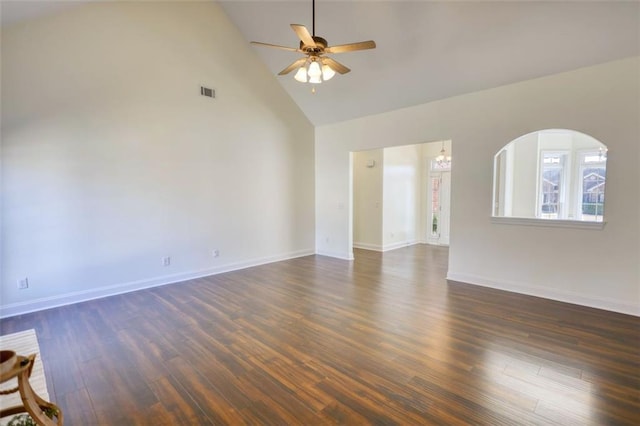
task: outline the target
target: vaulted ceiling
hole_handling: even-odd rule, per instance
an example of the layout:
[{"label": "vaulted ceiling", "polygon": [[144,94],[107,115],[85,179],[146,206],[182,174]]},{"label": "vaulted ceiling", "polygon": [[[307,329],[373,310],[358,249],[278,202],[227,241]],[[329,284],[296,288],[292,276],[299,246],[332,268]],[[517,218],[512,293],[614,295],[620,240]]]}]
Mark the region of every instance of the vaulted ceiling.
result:
[{"label": "vaulted ceiling", "polygon": [[[376,49],[332,55],[336,59],[353,70],[320,85],[312,95],[310,84],[295,82],[293,75],[275,76],[278,72],[301,56],[297,53],[255,46],[250,46],[315,126],[388,111],[520,81],[632,56],[640,55],[640,2],[606,1],[495,1],[410,1],[316,0],[316,34],[327,39],[330,45],[373,39],[378,44]],[[311,0],[292,0],[224,1],[218,2],[245,39],[296,47],[299,41],[289,25],[295,23],[312,28]],[[2,0],[3,23],[79,2],[10,2]]]},{"label": "vaulted ceiling", "polygon": [[[316,0],[316,34],[325,38],[332,45],[372,39],[377,42],[377,49],[331,55],[353,70],[318,86],[315,94],[311,94],[310,85],[296,82],[291,75],[276,77],[313,123],[319,125],[387,111],[640,54],[640,2],[600,2],[442,1],[338,1]],[[298,1],[222,1],[221,5],[247,41],[255,40],[288,46],[297,46],[298,39],[288,24],[295,23],[312,27],[311,0]],[[300,56],[296,53],[260,47],[252,47],[271,71],[275,74]]]}]

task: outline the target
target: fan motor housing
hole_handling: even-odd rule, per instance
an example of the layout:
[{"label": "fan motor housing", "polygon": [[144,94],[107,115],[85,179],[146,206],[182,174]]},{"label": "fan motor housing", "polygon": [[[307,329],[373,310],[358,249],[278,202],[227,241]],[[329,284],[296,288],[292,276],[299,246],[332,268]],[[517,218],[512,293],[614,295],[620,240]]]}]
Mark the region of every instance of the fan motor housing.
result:
[{"label": "fan motor housing", "polygon": [[310,46],[306,45],[300,40],[300,50],[308,54],[319,54],[323,53],[329,43],[324,38],[316,36],[312,36],[313,39],[316,45],[317,46]]}]

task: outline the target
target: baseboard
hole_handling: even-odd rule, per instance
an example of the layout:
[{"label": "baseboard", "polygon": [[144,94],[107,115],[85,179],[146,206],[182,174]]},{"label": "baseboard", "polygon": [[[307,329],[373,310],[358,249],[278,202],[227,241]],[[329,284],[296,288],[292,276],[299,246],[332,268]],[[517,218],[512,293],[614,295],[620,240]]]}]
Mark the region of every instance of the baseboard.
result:
[{"label": "baseboard", "polygon": [[359,242],[354,242],[353,244],[353,248],[355,248],[374,251],[382,252],[384,250],[383,249],[382,245],[376,244],[363,243]]},{"label": "baseboard", "polygon": [[449,239],[445,239],[441,241],[440,239],[427,239],[424,243],[426,244],[438,246],[443,246],[447,247],[451,244],[449,244]]},{"label": "baseboard", "polygon": [[4,318],[57,307],[96,299],[164,285],[172,284],[189,280],[276,262],[315,254],[315,250],[300,250],[279,255],[263,257],[218,266],[201,270],[175,274],[108,286],[84,291],[80,291],[22,302],[0,306],[0,318]]},{"label": "baseboard", "polygon": [[410,246],[417,244],[421,244],[423,242],[415,240],[417,241],[410,241],[400,242],[389,244],[383,246],[381,245],[365,243],[354,242],[352,247],[360,249],[376,251],[380,252],[384,252]]},{"label": "baseboard", "polygon": [[419,243],[417,242],[419,241],[403,241],[405,242],[400,242],[384,245],[382,251],[384,252],[401,248],[411,246]]},{"label": "baseboard", "polygon": [[335,252],[323,251],[319,250],[321,251],[316,251],[316,253],[315,254],[323,256],[331,257],[344,260],[354,260],[354,257],[353,252],[347,253],[341,253]]},{"label": "baseboard", "polygon": [[636,303],[622,302],[618,300],[605,298],[586,296],[584,294],[561,290],[519,282],[513,282],[497,281],[492,279],[471,274],[459,273],[449,271],[447,275],[447,280],[455,281],[512,292],[534,296],[542,298],[601,309],[636,316],[640,316],[640,306]]}]

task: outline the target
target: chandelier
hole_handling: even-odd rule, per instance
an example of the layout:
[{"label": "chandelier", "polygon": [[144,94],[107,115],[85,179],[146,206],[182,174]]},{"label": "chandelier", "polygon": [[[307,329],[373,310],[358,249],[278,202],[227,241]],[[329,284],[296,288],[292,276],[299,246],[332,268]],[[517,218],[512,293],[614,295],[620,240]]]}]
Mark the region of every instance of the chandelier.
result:
[{"label": "chandelier", "polygon": [[452,159],[451,155],[447,155],[444,145],[444,141],[442,141],[442,147],[439,154],[435,159],[438,166],[440,168],[450,167]]}]

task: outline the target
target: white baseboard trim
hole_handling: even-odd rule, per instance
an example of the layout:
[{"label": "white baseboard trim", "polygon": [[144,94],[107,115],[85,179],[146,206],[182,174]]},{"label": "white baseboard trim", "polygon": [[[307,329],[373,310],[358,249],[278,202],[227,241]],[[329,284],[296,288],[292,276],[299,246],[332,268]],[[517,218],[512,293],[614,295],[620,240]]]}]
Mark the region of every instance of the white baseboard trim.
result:
[{"label": "white baseboard trim", "polygon": [[385,245],[385,246],[374,244],[354,242],[352,247],[356,248],[375,251],[380,252],[384,252],[414,245],[423,243],[420,241],[411,241],[399,242]]},{"label": "white baseboard trim", "polygon": [[246,260],[196,271],[186,272],[102,287],[83,291],[79,291],[28,301],[9,304],[0,306],[0,319],[28,313],[101,298],[159,286],[177,283],[189,280],[247,268],[261,265],[315,254],[315,250],[309,249],[291,252],[283,254]]},{"label": "white baseboard trim", "polygon": [[388,244],[384,245],[382,251],[384,252],[394,250],[400,248],[406,247],[412,244],[405,242],[395,242],[397,243]]},{"label": "white baseboard trim", "polygon": [[418,244],[418,241],[405,241],[403,242],[399,242],[385,245],[382,250],[384,252],[410,246],[417,244]]},{"label": "white baseboard trim", "polygon": [[353,252],[349,253],[342,253],[323,251],[319,250],[321,251],[316,251],[316,253],[315,254],[323,256],[331,257],[344,260],[354,260],[354,257]]},{"label": "white baseboard trim", "polygon": [[640,304],[606,298],[589,296],[583,294],[525,283],[499,281],[471,274],[459,273],[449,271],[447,275],[447,280],[455,281],[523,294],[574,304],[596,308],[635,316],[640,316]]},{"label": "white baseboard trim", "polygon": [[358,242],[354,242],[353,244],[353,248],[355,248],[374,251],[382,252],[384,250],[383,249],[382,245],[376,244],[362,243]]},{"label": "white baseboard trim", "polygon": [[449,246],[449,239],[447,238],[442,239],[438,238],[439,239],[427,239],[425,243],[430,245],[441,246]]}]

